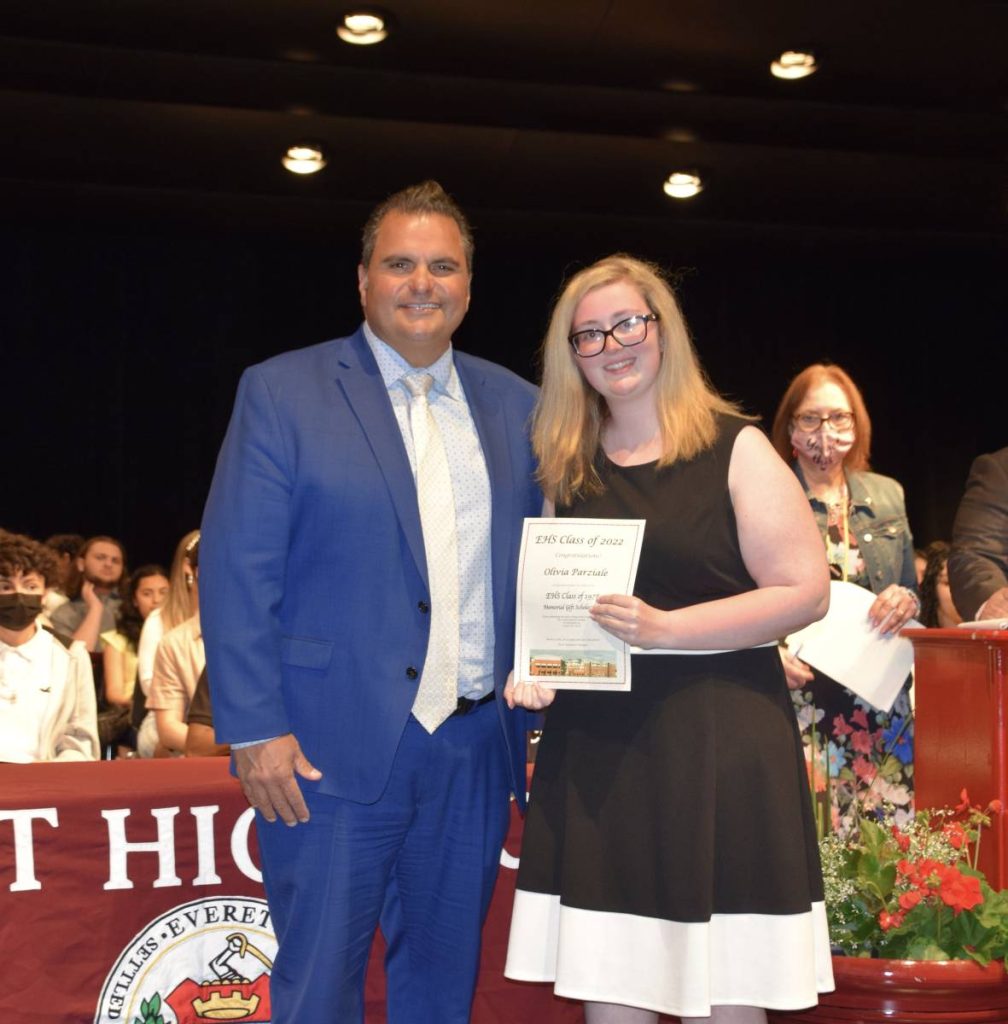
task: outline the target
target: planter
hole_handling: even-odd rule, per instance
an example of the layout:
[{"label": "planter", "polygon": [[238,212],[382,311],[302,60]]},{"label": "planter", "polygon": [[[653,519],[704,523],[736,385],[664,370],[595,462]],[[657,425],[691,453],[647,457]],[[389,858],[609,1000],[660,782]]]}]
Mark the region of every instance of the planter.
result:
[{"label": "planter", "polygon": [[976,1024],[1008,1021],[1008,977],[999,961],[982,967],[971,961],[947,961],[937,962],[833,957],[836,992],[821,995],[818,1007],[792,1012],[770,1011],[767,1019],[774,1024],[883,1024]]}]

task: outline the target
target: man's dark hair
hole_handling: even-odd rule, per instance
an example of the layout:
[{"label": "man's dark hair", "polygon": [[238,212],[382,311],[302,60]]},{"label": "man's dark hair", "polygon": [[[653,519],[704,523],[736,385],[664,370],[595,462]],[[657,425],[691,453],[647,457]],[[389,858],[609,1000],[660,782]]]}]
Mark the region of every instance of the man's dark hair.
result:
[{"label": "man's dark hair", "polygon": [[0,576],[11,577],[19,571],[22,575],[33,572],[38,573],[48,585],[57,578],[59,571],[56,555],[51,548],[27,536],[12,533],[0,532]]},{"label": "man's dark hair", "polygon": [[419,184],[408,187],[388,197],[372,211],[363,229],[361,264],[367,270],[373,253],[377,234],[381,222],[386,215],[393,212],[416,215],[440,215],[453,220],[459,228],[468,272],[473,273],[474,241],[471,227],[462,210],[436,180],[427,180]]},{"label": "man's dark hair", "polygon": [[61,555],[68,555],[72,558],[75,558],[85,542],[85,538],[81,535],[77,534],[57,534],[49,537],[45,540],[44,544]]}]

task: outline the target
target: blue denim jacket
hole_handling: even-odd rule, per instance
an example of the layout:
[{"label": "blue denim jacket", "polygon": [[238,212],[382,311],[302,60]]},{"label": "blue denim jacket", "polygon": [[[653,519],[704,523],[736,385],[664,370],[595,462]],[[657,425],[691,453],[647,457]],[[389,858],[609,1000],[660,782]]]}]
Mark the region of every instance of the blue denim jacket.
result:
[{"label": "blue denim jacket", "polygon": [[[913,540],[905,509],[903,488],[896,480],[876,473],[847,471],[845,475],[852,506],[850,522],[869,576],[872,591],[877,594],[895,582],[917,593]],[[804,487],[821,533],[825,533],[827,526],[827,506],[809,492],[799,465],[795,462],[792,467]]]}]

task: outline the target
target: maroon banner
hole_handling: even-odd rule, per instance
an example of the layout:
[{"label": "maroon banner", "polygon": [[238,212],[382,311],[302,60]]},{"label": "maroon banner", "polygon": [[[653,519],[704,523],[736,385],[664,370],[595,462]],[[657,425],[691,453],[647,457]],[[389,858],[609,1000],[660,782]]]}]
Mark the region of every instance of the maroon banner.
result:
[{"label": "maroon banner", "polygon": [[[269,975],[277,948],[259,872],[253,816],[223,758],[0,766],[0,1019],[6,1024],[154,1024],[206,1024],[224,1019],[259,1024],[270,1021]],[[499,881],[484,933],[483,959],[472,1019],[475,1024],[514,1024],[517,1020],[571,1024],[583,1020],[579,1005],[555,998],[548,986],[511,983],[502,977],[522,821],[514,810]],[[372,952],[366,988],[367,1024],[385,1024],[380,938]]]}]

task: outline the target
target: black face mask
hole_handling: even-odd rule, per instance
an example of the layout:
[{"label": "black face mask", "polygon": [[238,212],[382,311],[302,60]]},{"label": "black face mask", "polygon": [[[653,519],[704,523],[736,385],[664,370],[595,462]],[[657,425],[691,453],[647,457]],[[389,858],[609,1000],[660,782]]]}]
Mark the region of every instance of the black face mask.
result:
[{"label": "black face mask", "polygon": [[6,594],[0,594],[0,627],[15,632],[20,632],[32,624],[41,611],[42,605],[42,595],[15,592]]}]

